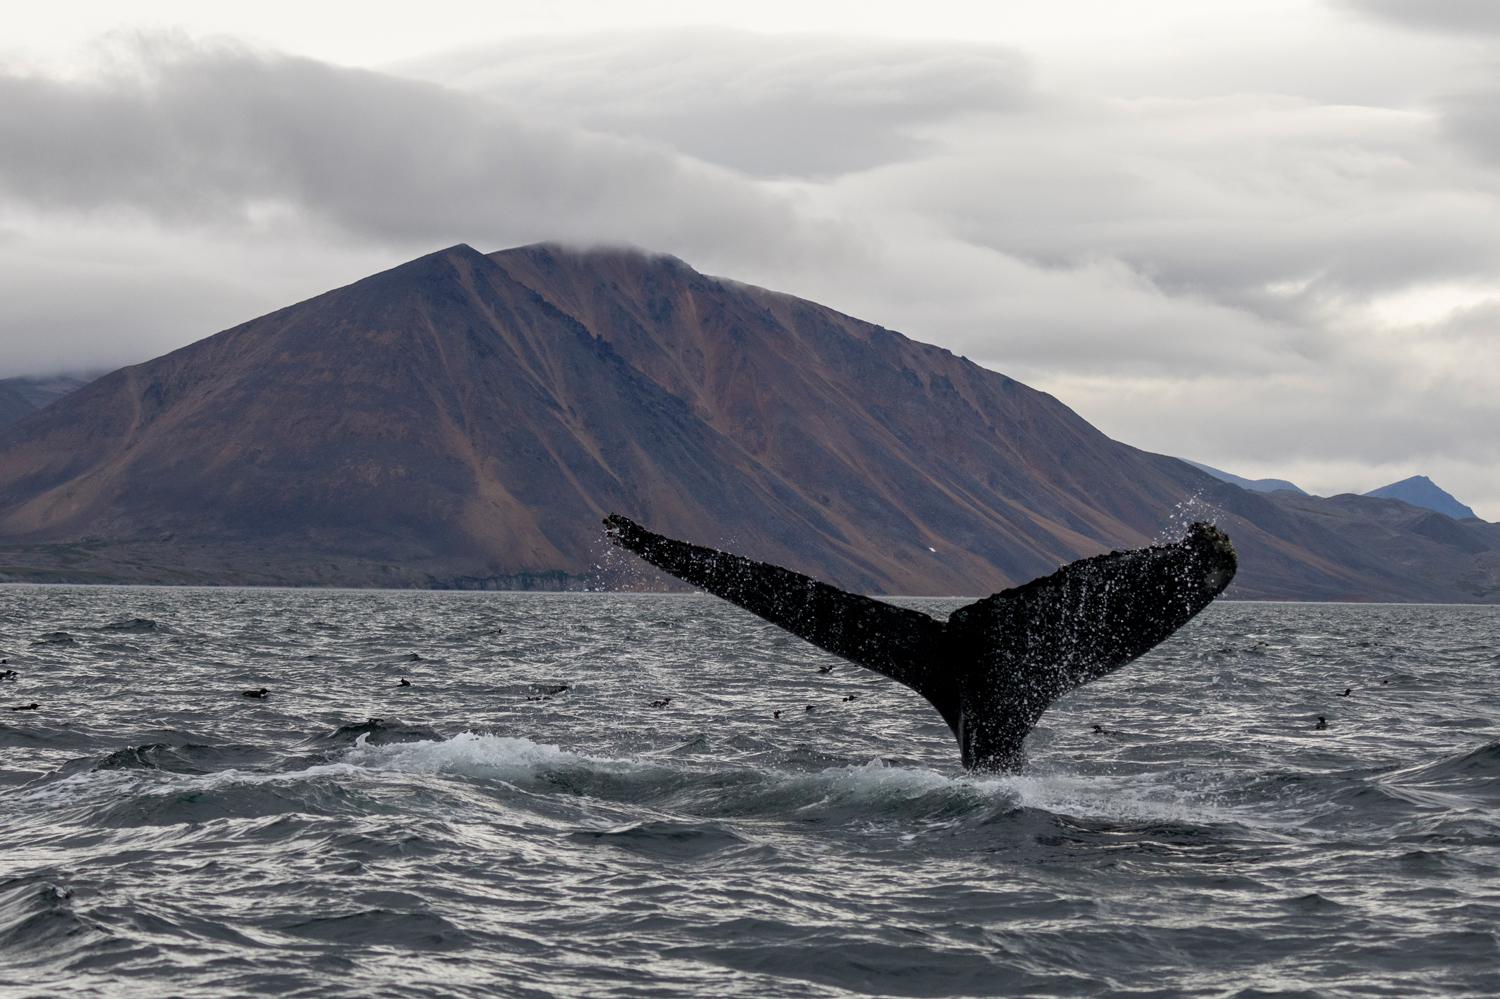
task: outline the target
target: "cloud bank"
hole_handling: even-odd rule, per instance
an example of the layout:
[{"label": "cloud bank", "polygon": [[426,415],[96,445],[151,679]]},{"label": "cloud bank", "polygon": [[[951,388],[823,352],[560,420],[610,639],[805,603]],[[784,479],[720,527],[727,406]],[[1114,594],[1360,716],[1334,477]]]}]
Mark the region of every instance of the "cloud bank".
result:
[{"label": "cloud bank", "polygon": [[[81,76],[0,70],[0,375],[137,360],[409,257],[460,240],[488,249],[537,240],[630,243],[677,254],[703,270],[794,292],[957,351],[1056,394],[1115,437],[1245,474],[1285,476],[1314,491],[1364,490],[1423,471],[1492,519],[1500,519],[1500,445],[1492,428],[1500,424],[1500,224],[1500,74],[1455,38],[1452,78],[1434,79],[1429,92],[1351,102],[1264,86],[1208,94],[1067,86],[1041,53],[987,45],[694,31],[563,38],[473,48],[373,72],[229,45],[158,36],[121,46]],[[1431,18],[1410,31],[1376,31],[1397,71],[1418,34],[1423,67],[1432,53]],[[1344,4],[1351,24],[1407,23],[1378,2]]]}]

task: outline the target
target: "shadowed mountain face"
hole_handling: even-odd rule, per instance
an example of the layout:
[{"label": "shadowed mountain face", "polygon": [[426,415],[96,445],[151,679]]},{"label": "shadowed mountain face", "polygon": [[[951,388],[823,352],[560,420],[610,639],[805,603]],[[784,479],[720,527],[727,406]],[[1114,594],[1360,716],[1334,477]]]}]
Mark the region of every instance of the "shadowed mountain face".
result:
[{"label": "shadowed mountain face", "polygon": [[1438,486],[1428,476],[1416,475],[1369,492],[1364,496],[1398,500],[1420,508],[1434,511],[1459,520],[1475,518],[1474,511]]},{"label": "shadowed mountain face", "polygon": [[36,377],[16,377],[0,379],[0,428],[16,422],[86,384],[94,375],[64,375]]},{"label": "shadowed mountain face", "polygon": [[[1434,569],[1430,583],[1302,509],[1222,483],[1179,461],[1112,442],[1053,398],[946,352],[802,300],[701,275],[674,258],[533,246],[487,255],[459,245],[269,315],[141,365],[112,373],[0,434],[0,574],[23,578],[371,585],[582,586],[616,581],[602,560],[601,515],[621,511],[652,527],[872,592],[983,594],[1042,574],[1075,557],[1150,543],[1212,506],[1241,551],[1239,596],[1390,599],[1473,599],[1496,588],[1485,524],[1474,534],[1480,549]],[[1451,544],[1413,535],[1442,556],[1450,559]],[[1467,589],[1440,581],[1464,572]]]},{"label": "shadowed mountain face", "polygon": [[0,380],[0,427],[6,426],[19,420],[35,411],[36,407],[11,385],[8,380]]}]

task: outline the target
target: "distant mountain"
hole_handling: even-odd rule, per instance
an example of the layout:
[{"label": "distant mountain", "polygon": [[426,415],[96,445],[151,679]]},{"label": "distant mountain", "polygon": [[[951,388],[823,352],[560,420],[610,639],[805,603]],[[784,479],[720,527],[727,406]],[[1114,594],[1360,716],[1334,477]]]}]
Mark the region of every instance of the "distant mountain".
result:
[{"label": "distant mountain", "polygon": [[1473,510],[1436,485],[1432,480],[1423,475],[1416,475],[1365,493],[1367,497],[1394,499],[1422,508],[1434,511],[1456,519],[1476,518]]},{"label": "distant mountain", "polygon": [[37,408],[20,392],[9,384],[10,379],[0,380],[0,427],[6,426],[34,412]]},{"label": "distant mountain", "polygon": [[460,244],[103,377],[0,433],[0,577],[44,580],[553,588],[636,584],[649,577],[601,543],[600,516],[618,510],[666,533],[745,552],[869,593],[986,594],[1100,550],[1144,545],[1183,527],[1182,510],[1218,517],[1243,555],[1234,593],[1248,598],[1500,600],[1500,540],[1482,524],[1457,539],[1387,516],[1389,501],[1349,498],[1353,505],[1234,489],[1180,461],[1113,442],[1055,399],[955,355],[804,300],[700,274],[677,259],[619,250],[573,251],[540,244],[486,255]]},{"label": "distant mountain", "polygon": [[1268,478],[1251,480],[1195,461],[1184,459],[1189,464],[1221,481],[1228,482],[1245,489],[1258,492],[1290,491],[1302,495],[1308,495],[1305,491],[1287,480]]},{"label": "distant mountain", "polygon": [[88,383],[96,374],[12,377],[0,380],[0,428],[14,423]]},{"label": "distant mountain", "polygon": [[1270,495],[1278,507],[1301,522],[1314,524],[1352,546],[1376,553],[1383,565],[1405,565],[1414,588],[1447,593],[1443,600],[1500,603],[1500,526],[1477,519],[1460,520],[1401,501],[1344,494],[1323,499],[1282,492]]}]

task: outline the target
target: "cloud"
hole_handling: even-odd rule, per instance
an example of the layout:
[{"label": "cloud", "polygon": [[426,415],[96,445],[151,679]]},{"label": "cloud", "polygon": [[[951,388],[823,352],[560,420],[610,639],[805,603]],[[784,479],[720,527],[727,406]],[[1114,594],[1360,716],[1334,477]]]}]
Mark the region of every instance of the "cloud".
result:
[{"label": "cloud", "polygon": [[0,376],[104,369],[139,362],[243,321],[399,263],[410,254],[380,246],[328,244],[317,232],[218,230],[198,227],[186,232],[111,213],[88,216],[12,212],[17,237],[0,245]]},{"label": "cloud", "polygon": [[147,36],[115,44],[93,73],[76,76],[0,71],[0,299],[0,375],[134,362],[436,248],[462,241],[490,249],[540,240],[633,243],[734,269],[769,260],[789,266],[827,256],[858,257],[846,227],[806,211],[797,192],[757,183],[653,143],[558,125],[434,84],[264,52],[229,43],[201,44],[174,36]]},{"label": "cloud", "polygon": [[348,235],[406,245],[541,239],[638,241],[686,255],[716,245],[724,232],[735,232],[741,246],[817,243],[789,196],[742,183],[736,175],[641,141],[551,126],[475,97],[430,84],[234,47],[157,40],[134,47],[128,59],[93,79],[0,75],[0,194],[31,207],[66,211],[131,210],[164,225],[253,228],[283,217],[335,227]]},{"label": "cloud", "polygon": [[428,79],[577,126],[645,138],[691,156],[760,177],[828,177],[918,155],[927,145],[913,127],[978,111],[1003,112],[1035,105],[1029,62],[1016,51],[992,45],[884,41],[830,36],[760,35],[721,30],[696,30],[526,40],[525,44],[489,45],[400,64],[395,71]]},{"label": "cloud", "polygon": [[1489,0],[1377,0],[1341,0],[1344,5],[1364,14],[1407,27],[1465,34],[1475,33],[1500,34],[1500,6]]},{"label": "cloud", "polygon": [[1216,99],[1095,102],[973,128],[971,137],[955,136],[944,153],[848,179],[852,200],[896,205],[942,224],[962,238],[1047,267],[1071,267],[1099,258],[1118,260],[1177,299],[1204,299],[1277,321],[1312,321],[1332,304],[1433,281],[1488,277],[1500,262],[1500,243],[1487,216],[1494,194],[1470,188],[1467,167],[1435,140],[1436,126],[1430,114],[1323,105],[1286,97],[1242,96]]},{"label": "cloud", "polygon": [[1437,103],[1442,116],[1443,135],[1452,143],[1485,164],[1500,167],[1500,102],[1500,80],[1493,85],[1443,97]]},{"label": "cloud", "polygon": [[[678,254],[700,269],[801,295],[951,349],[1052,392],[1117,438],[1242,473],[1296,478],[1311,489],[1368,488],[1420,471],[1487,515],[1500,520],[1493,427],[1500,421],[1499,232],[1494,116],[1483,96],[1429,103],[1337,101],[1304,93],[1255,91],[1137,95],[1062,89],[1040,57],[976,45],[676,32],[665,35],[574,38],[481,49],[421,64],[442,83],[337,67],[252,50],[154,39],[88,76],[0,74],[0,334],[0,372],[139,359],[443,245],[465,240],[485,250],[539,239],[631,243]],[[1406,34],[1367,28],[1361,45],[1387,44],[1400,64]],[[1153,73],[1170,79],[1171,54],[1156,52]],[[1448,77],[1432,77],[1432,93],[1463,93]]]},{"label": "cloud", "polygon": [[1085,417],[1111,427],[1124,439],[1144,448],[1193,457],[1206,452],[1230,456],[1229,470],[1241,474],[1287,478],[1317,493],[1363,492],[1414,474],[1429,474],[1489,519],[1500,519],[1500,438],[1487,429],[1496,424],[1500,329],[1500,296],[1451,312],[1433,323],[1343,330],[1333,362],[1289,360],[1270,376],[1249,378],[1230,373],[1190,377],[1039,371],[1031,380],[1075,405]]}]

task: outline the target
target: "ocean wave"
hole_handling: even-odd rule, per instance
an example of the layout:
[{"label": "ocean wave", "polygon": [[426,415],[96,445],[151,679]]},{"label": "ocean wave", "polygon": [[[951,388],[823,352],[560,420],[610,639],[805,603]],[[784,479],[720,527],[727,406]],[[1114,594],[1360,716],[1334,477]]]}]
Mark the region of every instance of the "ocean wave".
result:
[{"label": "ocean wave", "polygon": [[369,718],[363,722],[346,724],[327,734],[313,738],[303,745],[313,745],[329,748],[340,748],[361,745],[379,746],[383,745],[418,742],[439,741],[443,738],[438,732],[425,726],[408,724],[399,719]]},{"label": "ocean wave", "polygon": [[579,830],[571,833],[569,838],[576,842],[608,846],[655,859],[676,861],[701,859],[714,854],[746,847],[746,839],[718,823],[658,820],[635,822],[612,828]]},{"label": "ocean wave", "polygon": [[56,966],[83,954],[100,964],[136,948],[114,936],[107,927],[79,912],[70,889],[45,878],[24,877],[0,883],[0,954],[6,967],[14,973],[24,968]]},{"label": "ocean wave", "polygon": [[1500,802],[1500,739],[1467,751],[1453,754],[1433,762],[1404,768],[1384,775],[1379,781],[1382,786],[1409,799],[1418,798],[1432,801],[1434,805],[1451,806],[1457,798],[1492,804]]},{"label": "ocean wave", "polygon": [[[445,739],[420,726],[371,718],[301,744],[313,754],[285,755],[246,745],[211,745],[184,738],[145,743],[71,761],[19,790],[31,804],[87,814],[90,826],[136,826],[287,814],[368,814],[418,795],[484,810],[514,808],[553,814],[560,808],[646,809],[664,821],[746,820],[914,831],[959,827],[978,829],[1009,823],[1016,831],[1055,819],[1071,833],[1150,829],[1191,830],[1255,821],[1200,790],[1148,775],[1106,776],[1049,772],[1020,775],[954,774],[875,760],[805,769],[677,755],[593,755],[522,737],[466,730]],[[441,782],[409,781],[400,789],[381,775],[446,778]],[[715,851],[726,846],[712,837],[681,849]]]},{"label": "ocean wave", "polygon": [[271,754],[255,746],[237,744],[219,745],[186,741],[163,741],[122,748],[97,757],[85,757],[69,761],[56,771],[40,780],[44,782],[87,772],[116,771],[156,771],[186,775],[204,775],[227,770],[265,765],[271,760]]},{"label": "ocean wave", "polygon": [[539,768],[579,764],[594,764],[602,767],[628,764],[632,761],[587,756],[521,737],[510,737],[466,731],[445,739],[389,745],[382,745],[365,735],[358,735],[346,759],[349,763],[366,767],[420,773],[441,773],[483,776],[495,773],[536,772]]},{"label": "ocean wave", "polygon": [[1242,817],[1193,791],[1158,780],[1052,774],[988,776],[940,773],[934,770],[892,765],[880,760],[803,772],[739,765],[694,765],[692,760],[593,756],[524,738],[467,731],[441,741],[375,746],[361,738],[343,760],[363,768],[438,775],[496,778],[534,790],[547,789],[638,803],[709,817],[789,817],[795,821],[902,819],[929,821],[988,820],[1012,811],[1030,810],[1103,823],[1204,825],[1237,821]]},{"label": "ocean wave", "polygon": [[431,912],[404,912],[385,909],[370,909],[292,921],[278,927],[279,932],[298,938],[327,943],[358,943],[363,946],[376,945],[404,950],[439,951],[459,949],[472,943],[470,936],[445,918]]},{"label": "ocean wave", "polygon": [[1475,779],[1490,780],[1500,776],[1500,739],[1470,750],[1454,754],[1434,762],[1402,769],[1389,775],[1387,779],[1419,780],[1440,780],[1457,779],[1466,781]]},{"label": "ocean wave", "polygon": [[111,622],[101,626],[95,630],[109,632],[131,634],[162,633],[170,633],[171,629],[150,618],[132,617]]},{"label": "ocean wave", "polygon": [[33,749],[41,747],[52,749],[77,749],[82,742],[85,746],[94,741],[91,737],[47,720],[28,720],[27,722],[13,725],[0,721],[0,749]]}]

